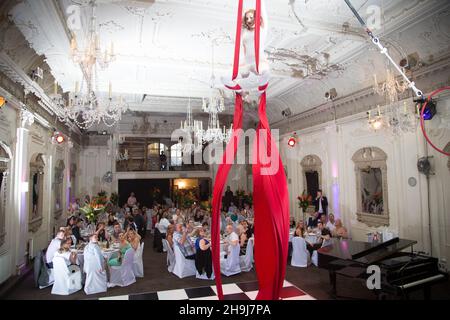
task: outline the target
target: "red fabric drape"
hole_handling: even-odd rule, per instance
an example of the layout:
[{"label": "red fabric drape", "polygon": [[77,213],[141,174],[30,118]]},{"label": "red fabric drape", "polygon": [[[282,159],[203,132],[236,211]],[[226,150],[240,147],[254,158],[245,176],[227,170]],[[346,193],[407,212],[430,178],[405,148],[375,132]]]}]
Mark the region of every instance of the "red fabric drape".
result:
[{"label": "red fabric drape", "polygon": [[[254,259],[259,283],[259,291],[256,300],[278,300],[280,296],[280,291],[283,285],[287,261],[289,234],[289,207],[288,192],[284,168],[275,143],[272,139],[269,125],[266,114],[266,92],[261,95],[258,112],[261,121],[257,128],[254,151],[254,156],[257,155],[256,164],[253,165],[253,203],[255,215],[254,229],[255,235]],[[261,172],[271,166],[274,172]],[[266,166],[267,161],[266,156],[270,159]]]},{"label": "red fabric drape", "polygon": [[228,177],[229,172],[236,155],[241,133],[243,112],[243,100],[241,94],[236,94],[236,104],[233,122],[233,134],[230,143],[228,143],[221,163],[216,174],[212,200],[212,215],[211,238],[213,268],[214,270],[217,290],[217,294],[220,300],[223,300],[223,295],[221,278],[220,267],[220,217],[221,211],[223,190]]},{"label": "red fabric drape", "polygon": [[[255,245],[254,249],[255,263],[259,284],[258,300],[278,300],[284,279],[287,259],[289,232],[289,210],[288,193],[285,174],[282,162],[270,132],[270,128],[266,114],[266,92],[261,95],[258,109],[260,120],[254,145],[253,186],[253,194],[255,217],[254,225],[255,235]],[[212,208],[212,256],[218,296],[221,301],[223,296],[220,268],[220,215],[223,191],[232,163],[236,155],[242,126],[243,102],[241,94],[236,93],[234,121],[234,128],[231,142],[227,146],[222,163],[218,168],[213,191]],[[233,75],[233,81],[238,75],[242,20],[243,0],[239,0]],[[261,0],[256,0],[255,29],[255,52],[257,73],[259,68],[259,60]],[[268,167],[272,166],[276,163],[274,172],[262,172]],[[266,86],[260,89],[266,90]]]}]

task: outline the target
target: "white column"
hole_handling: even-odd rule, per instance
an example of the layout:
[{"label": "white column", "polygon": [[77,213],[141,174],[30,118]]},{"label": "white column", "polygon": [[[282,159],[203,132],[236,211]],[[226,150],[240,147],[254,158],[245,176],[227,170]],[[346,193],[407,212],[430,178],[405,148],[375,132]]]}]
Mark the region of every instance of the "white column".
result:
[{"label": "white column", "polygon": [[20,125],[17,129],[16,135],[17,139],[14,166],[14,222],[15,226],[14,230],[19,230],[15,235],[15,265],[18,272],[26,263],[26,249],[28,241],[28,230],[29,218],[27,202],[28,204],[29,176],[29,166],[27,162],[28,156],[28,144],[29,132],[27,128],[29,126],[34,122],[34,116],[28,111],[24,109],[20,112]]}]

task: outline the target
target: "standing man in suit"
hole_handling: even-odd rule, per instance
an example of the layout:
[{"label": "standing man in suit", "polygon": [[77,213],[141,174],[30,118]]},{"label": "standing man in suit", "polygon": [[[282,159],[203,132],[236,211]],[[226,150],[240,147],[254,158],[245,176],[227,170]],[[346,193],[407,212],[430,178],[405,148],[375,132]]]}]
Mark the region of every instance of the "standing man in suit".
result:
[{"label": "standing man in suit", "polygon": [[317,221],[320,221],[322,215],[327,215],[328,203],[327,197],[323,196],[322,191],[323,190],[319,189],[318,188],[317,195],[314,201],[316,216]]}]

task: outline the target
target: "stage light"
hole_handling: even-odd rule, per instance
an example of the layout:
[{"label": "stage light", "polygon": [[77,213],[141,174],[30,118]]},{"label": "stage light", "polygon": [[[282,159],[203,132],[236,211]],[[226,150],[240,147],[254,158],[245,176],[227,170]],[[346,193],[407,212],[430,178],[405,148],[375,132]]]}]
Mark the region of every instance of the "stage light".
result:
[{"label": "stage light", "polygon": [[53,136],[53,139],[51,139],[55,142],[53,143],[61,144],[65,142],[65,140],[66,140],[64,135],[59,132],[55,132]]},{"label": "stage light", "polygon": [[437,111],[436,109],[436,105],[433,100],[430,100],[427,104],[425,109],[424,112],[423,116],[424,120],[430,120],[433,118]]},{"label": "stage light", "polygon": [[2,96],[0,96],[0,108],[2,108],[6,103],[6,99]]},{"label": "stage light", "polygon": [[298,140],[297,134],[295,132],[288,140],[288,146],[293,147],[297,144]]},{"label": "stage light", "polygon": [[[431,120],[437,112],[436,105],[435,101],[431,100],[430,98],[426,105],[423,115],[423,119],[426,120]],[[419,116],[420,114],[424,104],[427,101],[423,98],[418,98],[420,99],[414,99],[414,103],[415,102],[418,104],[416,106],[417,108]]]}]

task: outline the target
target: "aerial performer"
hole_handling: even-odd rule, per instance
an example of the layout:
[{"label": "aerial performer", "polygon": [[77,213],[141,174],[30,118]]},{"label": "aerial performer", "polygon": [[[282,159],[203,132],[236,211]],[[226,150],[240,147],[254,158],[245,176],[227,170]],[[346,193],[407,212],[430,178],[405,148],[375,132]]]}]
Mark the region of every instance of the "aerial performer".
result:
[{"label": "aerial performer", "polygon": [[[283,286],[287,259],[289,232],[289,205],[287,184],[283,165],[277,148],[272,138],[266,112],[266,93],[270,77],[270,69],[268,61],[264,53],[264,45],[268,29],[268,20],[263,0],[251,0],[251,5],[244,9],[244,0],[238,0],[238,10],[233,70],[231,78],[221,77],[224,85],[235,92],[235,110],[233,124],[233,133],[225,151],[222,162],[219,166],[214,184],[212,204],[212,248],[213,264],[219,300],[223,298],[220,267],[220,216],[223,190],[233,161],[236,155],[242,128],[243,106],[243,92],[259,92],[259,103],[258,112],[260,121],[257,127],[252,161],[253,167],[253,200],[255,216],[254,221],[254,259],[259,285],[257,300],[278,300]],[[243,50],[244,62],[240,64],[240,56],[241,46]]]}]

